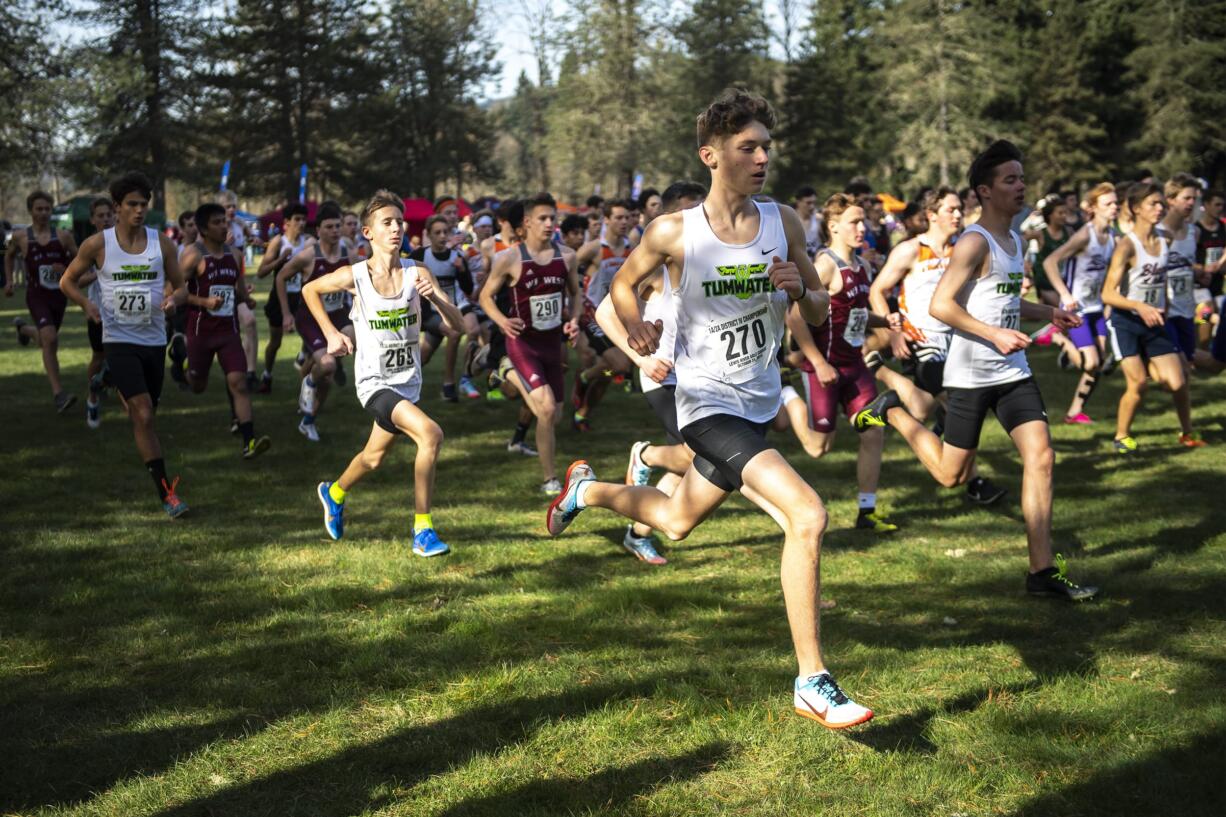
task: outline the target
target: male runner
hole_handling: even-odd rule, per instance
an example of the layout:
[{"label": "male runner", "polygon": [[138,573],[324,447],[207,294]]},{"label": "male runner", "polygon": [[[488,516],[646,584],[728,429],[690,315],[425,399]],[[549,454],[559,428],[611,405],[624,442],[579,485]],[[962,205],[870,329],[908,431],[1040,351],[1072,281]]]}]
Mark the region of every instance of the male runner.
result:
[{"label": "male runner", "polygon": [[609,200],[603,204],[604,230],[601,238],[587,242],[578,253],[579,278],[586,277],[583,315],[580,320],[580,326],[595,357],[594,362],[578,372],[575,378],[572,401],[574,409],[573,427],[579,431],[590,431],[589,416],[599,402],[613,377],[629,375],[634,368],[625,354],[608,340],[594,317],[595,310],[608,292],[613,277],[624,262],[631,249],[628,234],[633,223],[631,204],[623,200]]},{"label": "male runner", "polygon": [[[821,212],[826,248],[820,251],[814,267],[831,300],[827,321],[816,327],[807,324],[797,308],[788,309],[787,324],[805,359],[800,367],[804,375],[805,397],[801,397],[791,385],[783,388],[782,399],[793,430],[808,455],[820,459],[833,448],[839,405],[850,420],[876,396],[875,379],[862,358],[867,329],[889,327],[887,318],[869,312],[869,269],[855,251],[863,245],[866,227],[864,211],[849,194],[838,193],[827,199]],[[876,493],[880,474],[884,432],[879,428],[866,430],[860,435],[857,468],[859,512],[855,527],[882,533],[897,531],[897,527],[876,511]]]},{"label": "male runner", "polygon": [[[103,390],[100,376],[105,362],[105,351],[102,340],[102,327],[100,322],[90,319],[87,315],[86,322],[87,334],[91,349],[91,358],[87,368],[88,395],[86,406],[86,419],[88,428],[95,430],[100,427],[100,407]],[[90,207],[90,220],[95,233],[101,233],[115,225],[114,207],[109,197],[99,197],[92,201]],[[100,287],[97,282],[97,269],[91,269],[79,278],[78,287],[84,287],[88,298],[96,306],[100,306]]]},{"label": "male runner", "polygon": [[1172,342],[1184,357],[1185,374],[1190,373],[1191,363],[1197,347],[1195,282],[1197,248],[1199,239],[1197,224],[1191,219],[1200,194],[1200,185],[1196,178],[1186,173],[1177,173],[1164,186],[1168,207],[1164,220],[1157,228],[1159,234],[1166,240],[1168,249],[1166,276],[1167,288],[1167,309],[1165,317],[1165,328]]},{"label": "male runner", "polygon": [[711,191],[703,205],[656,219],[612,284],[611,297],[634,350],[645,356],[658,350],[663,324],[642,321],[635,289],[646,278],[667,264],[669,296],[674,300],[676,400],[680,433],[697,455],[671,497],[654,487],[597,482],[592,468],[582,459],[570,465],[563,493],[550,504],[545,523],[551,535],[559,535],[587,507],[605,507],[681,540],[736,489],[768,513],[785,531],[781,573],[785,603],[800,672],[793,687],[795,712],[835,729],[868,721],[874,713],[848,699],[826,669],[820,649],[818,560],[827,517],[820,498],[765,439],[765,430],[779,410],[780,392],[777,356],[788,302],[797,303],[807,322],[818,325],[825,321],[830,301],[805,250],[803,226],[791,208],[753,200],[765,183],[775,114],[763,98],[730,88],[697,117],[698,154],[711,173]]},{"label": "male runner", "polygon": [[177,223],[179,230],[178,246],[180,258],[186,249],[195,244],[199,239],[199,231],[195,222],[195,212],[191,210],[185,210],[178,216]]},{"label": "male runner", "polygon": [[61,291],[60,281],[65,268],[77,251],[77,245],[70,231],[53,228],[50,223],[53,202],[49,193],[34,190],[27,198],[26,203],[32,224],[20,233],[15,231],[4,255],[5,295],[11,297],[14,291],[13,269],[16,255],[22,255],[25,270],[26,286],[26,304],[33,321],[32,326],[19,318],[14,320],[19,340],[23,346],[35,339],[40,344],[44,369],[52,391],[56,411],[61,414],[76,402],[76,397],[62,388],[58,355],[58,336],[66,308],[65,292]]},{"label": "male runner", "polygon": [[806,251],[812,259],[816,259],[817,253],[822,248],[822,240],[820,226],[820,215],[818,211],[817,191],[813,187],[805,185],[798,189],[795,195],[795,209],[798,216],[804,226]]},{"label": "male runner", "polygon": [[638,219],[628,236],[632,246],[637,246],[646,228],[662,211],[662,198],[658,190],[648,187],[641,192],[635,204],[638,214]]},{"label": "male runner", "polygon": [[[542,492],[552,496],[562,490],[554,469],[555,427],[560,418],[564,384],[564,339],[576,336],[582,303],[579,297],[576,256],[570,249],[553,243],[557,217],[556,201],[544,191],[511,207],[507,215],[514,229],[523,231],[523,242],[496,255],[491,273],[480,293],[480,305],[505,336],[506,352],[523,387],[522,396],[536,418],[536,448],[543,474]],[[509,316],[500,306],[497,299],[504,286],[510,293]],[[563,296],[569,297],[571,320],[563,320]]]},{"label": "male runner", "polygon": [[213,357],[217,357],[225,379],[232,414],[237,421],[242,440],[241,456],[249,460],[268,450],[272,442],[267,436],[255,437],[251,396],[247,388],[246,363],[237,320],[237,303],[249,300],[240,252],[224,243],[229,235],[225,209],[221,204],[205,203],[194,212],[194,219],[201,240],[185,250],[179,259],[185,280],[187,309],[186,334],[188,368],[187,379],[194,394],[205,392]]},{"label": "male runner", "polygon": [[1202,212],[1198,222],[1197,263],[1199,267],[1196,295],[1198,306],[1199,341],[1202,346],[1207,346],[1213,337],[1214,321],[1217,311],[1226,299],[1222,297],[1223,267],[1226,262],[1226,226],[1222,220],[1223,209],[1226,204],[1226,195],[1216,189],[1204,193]]},{"label": "male runner", "polygon": [[360,232],[360,220],[358,214],[352,211],[345,211],[342,216],[342,244],[346,245],[347,254],[358,260],[363,260],[370,257],[370,243]]},{"label": "male runner", "polygon": [[[296,278],[303,283],[322,277],[339,268],[349,266],[351,260],[341,242],[341,210],[334,205],[322,205],[317,213],[318,239],[293,256],[278,272],[275,281],[275,295],[280,302],[280,310],[283,317],[282,331],[287,332],[296,328],[310,356],[303,366],[299,392],[299,410],[302,416],[298,426],[299,432],[311,442],[320,442],[316,419],[325,402],[338,370],[338,359],[327,351],[327,341],[321,328],[301,301],[292,310],[288,286]],[[337,291],[324,296],[324,306],[334,326],[340,331],[354,337],[348,316],[345,292]]]},{"label": "male runner", "polygon": [[[240,298],[237,304],[237,317],[245,355],[248,393],[254,393],[257,386],[256,372],[259,352],[258,337],[258,322],[253,308],[246,298]],[[237,217],[238,207],[237,194],[231,190],[220,191],[218,202],[225,208],[228,230],[228,242],[237,252],[245,275],[248,248],[259,244],[259,237],[252,235],[248,224]]]},{"label": "male runner", "polygon": [[587,219],[583,216],[572,213],[564,218],[559,227],[562,243],[573,251],[577,253],[587,241]]},{"label": "male runner", "polygon": [[[275,274],[306,246],[309,237],[305,234],[307,215],[306,205],[293,203],[286,206],[282,213],[283,221],[282,232],[269,241],[257,270],[257,278],[263,278],[270,274]],[[275,288],[267,300],[264,310],[269,326],[269,338],[265,348],[264,357],[265,366],[258,392],[264,394],[271,392],[274,365],[282,340],[286,316]],[[300,303],[301,284],[300,275],[288,279],[285,287],[291,316]]]},{"label": "male runner", "polygon": [[[101,321],[108,377],[125,402],[133,427],[136,447],[156,487],[165,512],[172,519],[183,515],[189,508],[175,493],[180,478],[168,481],[161,446],[153,424],[164,378],[166,333],[164,316],[182,303],[185,292],[177,261],[177,249],[171,239],[143,225],[152,195],[152,184],[142,173],[131,172],[112,182],[109,190],[117,211],[117,225],[85,240],[60,281],[64,295],[80,306],[91,320]],[[92,267],[97,268],[101,304],[93,305],[79,287],[78,280]]]},{"label": "male runner", "polygon": [[1082,322],[1076,315],[1054,307],[1022,300],[1020,293],[1025,274],[1023,241],[1009,226],[1025,204],[1022,154],[1013,144],[1000,139],[974,159],[968,177],[982,208],[979,221],[962,234],[931,299],[930,312],[953,330],[944,371],[944,385],[950,396],[944,442],[905,411],[893,391],[884,392],[854,418],[858,430],[888,423],[900,432],[938,483],[948,488],[966,481],[971,475],[984,419],[990,408],[1013,441],[1023,462],[1022,505],[1029,555],[1026,589],[1031,595],[1081,600],[1095,596],[1098,588],[1077,585],[1067,578],[1064,560],[1053,556],[1051,525],[1053,453],[1044,403],[1023,352],[1032,340],[1019,329],[1021,317],[1049,320],[1062,329],[1071,329]]},{"label": "male runner", "polygon": [[[896,392],[909,412],[922,422],[937,405],[937,398],[945,393],[944,375],[951,334],[950,327],[929,312],[931,299],[950,262],[954,242],[962,228],[962,196],[950,187],[926,190],[920,202],[927,217],[928,228],[922,235],[902,242],[891,251],[885,266],[870,285],[869,301],[874,313],[890,320],[890,345],[894,355],[902,364],[910,379],[880,364],[879,357],[870,367],[888,388]],[[1007,491],[973,471],[966,487],[966,497],[977,504],[988,505],[1001,499]],[[900,287],[897,310],[891,309],[888,296],[896,287]]]},{"label": "male runner", "polygon": [[[473,294],[473,282],[468,265],[461,252],[450,244],[453,227],[445,214],[435,214],[426,221],[426,233],[428,244],[411,252],[410,257],[420,265],[426,266],[447,295],[450,302],[460,309],[463,319],[462,331],[454,332],[438,313],[433,312],[428,304],[423,304],[422,331],[425,335],[422,344],[423,366],[428,363],[434,352],[444,340],[446,344],[442,388],[443,400],[458,402],[456,383],[456,365],[462,336],[467,335],[470,343],[475,343],[479,333],[479,325],[470,299]],[[481,399],[481,394],[472,384],[466,373],[461,376],[460,390],[467,399]]]},{"label": "male runner", "polygon": [[[319,483],[316,494],[324,509],[324,527],[334,541],[343,536],[343,512],[346,495],[361,478],[378,467],[401,433],[411,438],[417,446],[414,468],[414,495],[415,505],[413,553],[428,558],[450,551],[434,529],[431,512],[436,465],[443,440],[443,430],[417,406],[422,384],[419,346],[421,300],[427,299],[457,332],[463,323],[458,310],[450,303],[427,268],[399,256],[403,233],[403,200],[386,189],[376,192],[362,212],[363,234],[371,242],[371,259],[342,267],[306,283],[302,300],[327,340],[326,353],[333,356],[355,352],[354,379],[359,400],[374,417],[369,440],[336,481]],[[334,325],[324,299],[335,293],[348,293],[354,299],[351,314],[357,341]]]}]

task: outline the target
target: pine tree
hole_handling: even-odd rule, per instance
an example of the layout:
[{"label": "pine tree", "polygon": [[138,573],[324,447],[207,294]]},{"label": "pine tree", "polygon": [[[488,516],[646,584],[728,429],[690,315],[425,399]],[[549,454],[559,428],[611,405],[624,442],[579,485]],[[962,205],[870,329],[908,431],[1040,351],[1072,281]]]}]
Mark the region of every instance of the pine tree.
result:
[{"label": "pine tree", "polygon": [[677,38],[684,46],[690,60],[689,69],[686,73],[694,101],[701,106],[731,85],[767,93],[767,28],[760,0],[694,0],[689,13],[676,28]]}]

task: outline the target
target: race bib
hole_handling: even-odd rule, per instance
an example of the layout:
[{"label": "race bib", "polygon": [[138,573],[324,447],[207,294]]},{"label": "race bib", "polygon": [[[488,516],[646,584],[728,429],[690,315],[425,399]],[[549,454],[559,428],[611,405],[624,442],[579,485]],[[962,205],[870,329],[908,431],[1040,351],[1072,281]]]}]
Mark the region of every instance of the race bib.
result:
[{"label": "race bib", "polygon": [[301,273],[298,273],[286,280],[286,289],[287,293],[300,293],[302,289]]},{"label": "race bib", "polygon": [[1103,278],[1099,277],[1080,278],[1074,294],[1075,299],[1083,306],[1090,304],[1098,304],[1101,299],[1101,291],[1103,283]]},{"label": "race bib", "polygon": [[726,382],[736,383],[746,381],[767,368],[771,361],[772,318],[768,306],[763,306],[734,318],[714,321],[707,324],[707,342],[704,356],[709,370],[712,374],[722,374]]},{"label": "race bib", "polygon": [[221,304],[215,309],[208,310],[208,314],[217,317],[229,317],[233,316],[235,307],[235,289],[233,285],[212,285],[209,290],[209,298],[221,298]]},{"label": "race bib", "polygon": [[151,324],[153,307],[151,290],[147,287],[117,287],[114,292],[114,313],[118,324],[131,326]]},{"label": "race bib", "polygon": [[60,272],[56,270],[55,265],[39,265],[38,269],[39,281],[42,287],[49,289],[56,290],[60,290]]},{"label": "race bib", "polygon": [[1138,284],[1135,291],[1135,300],[1138,300],[1157,309],[1163,309],[1165,306],[1165,282],[1160,283]]},{"label": "race bib", "polygon": [[1206,264],[1210,265],[1218,263],[1222,257],[1225,248],[1221,247],[1212,247],[1206,249]]},{"label": "race bib", "polygon": [[415,372],[415,343],[406,339],[380,341],[380,369],[381,379],[388,384],[403,384],[411,380]]},{"label": "race bib", "polygon": [[345,308],[345,291],[337,291],[322,294],[321,299],[325,312],[334,312]]},{"label": "race bib", "polygon": [[1014,330],[1020,330],[1020,305],[1011,305],[1005,307],[1002,311],[1000,324],[1002,328]]},{"label": "race bib", "polygon": [[848,345],[858,348],[864,344],[868,320],[868,308],[852,308],[849,312],[847,323],[844,330],[843,338]]},{"label": "race bib", "polygon": [[555,329],[561,325],[561,316],[562,296],[560,292],[529,297],[532,322],[532,327],[537,330],[544,331]]}]

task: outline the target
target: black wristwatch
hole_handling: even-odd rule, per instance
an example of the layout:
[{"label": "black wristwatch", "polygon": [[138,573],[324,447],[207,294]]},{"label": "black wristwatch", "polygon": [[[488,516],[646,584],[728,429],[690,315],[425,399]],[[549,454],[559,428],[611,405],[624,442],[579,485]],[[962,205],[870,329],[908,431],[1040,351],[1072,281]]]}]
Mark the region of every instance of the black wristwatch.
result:
[{"label": "black wristwatch", "polygon": [[802,291],[800,295],[794,299],[789,296],[790,303],[796,303],[803,299],[807,294],[807,286],[802,278]]}]

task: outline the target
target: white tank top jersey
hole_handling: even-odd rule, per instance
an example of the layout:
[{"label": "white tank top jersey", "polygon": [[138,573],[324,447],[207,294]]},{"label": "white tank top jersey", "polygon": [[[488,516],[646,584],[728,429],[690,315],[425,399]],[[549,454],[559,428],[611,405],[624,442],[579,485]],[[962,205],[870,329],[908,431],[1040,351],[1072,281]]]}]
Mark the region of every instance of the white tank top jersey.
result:
[{"label": "white tank top jersey", "polygon": [[126,253],[120,246],[113,227],[104,231],[104,262],[98,273],[99,294],[104,343],[126,343],[147,346],[165,346],[166,331],[162,308],[165,280],[164,263],[158,231],[145,227],[145,246],[139,254]]},{"label": "white tank top jersey", "polygon": [[617,255],[617,251],[602,239],[599,251],[599,256],[589,282],[585,296],[594,306],[598,306],[608,294],[613,279],[617,272],[625,262],[629,254],[630,248],[628,243],[621,248],[622,255]]},{"label": "white tank top jersey", "polygon": [[427,247],[422,254],[424,259],[422,262],[435,278],[448,297],[457,308],[462,308],[468,304],[467,298],[459,286],[456,277],[457,270],[455,264],[457,259],[462,260],[459,252],[453,249],[448,251],[447,257],[441,260],[435,256],[434,252],[431,248]]},{"label": "white tank top jersey", "polygon": [[[676,329],[675,317],[673,313],[673,300],[669,289],[666,285],[649,300],[645,302],[642,311],[642,319],[646,322],[653,322],[659,320],[664,324],[657,351],[651,356],[664,361],[672,362],[675,357]],[[662,383],[658,383],[650,378],[640,368],[639,375],[641,389],[644,393],[660,389],[665,386],[676,386],[676,372],[671,370]],[[663,274],[667,282],[667,270]]]},{"label": "white tank top jersey", "polygon": [[236,219],[231,222],[229,231],[230,235],[230,245],[235,248],[241,251],[245,245],[245,232],[241,223]]},{"label": "white tank top jersey", "polygon": [[1084,315],[1090,313],[1103,311],[1104,307],[1101,298],[1101,290],[1115,245],[1115,236],[1108,227],[1106,242],[1099,239],[1097,230],[1092,223],[1088,227],[1088,239],[1085,248],[1066,263],[1066,283],[1073,297],[1080,306],[1079,314]]},{"label": "white tank top jersey", "polygon": [[[1166,240],[1158,234],[1160,249],[1157,255],[1150,255],[1133,232],[1126,234],[1133,246],[1135,255],[1133,264],[1122,278],[1120,290],[1122,295],[1129,299],[1143,302],[1161,311],[1166,309],[1166,270],[1168,263],[1168,246]],[[1134,310],[1124,310],[1134,314]]]},{"label": "white tank top jersey", "polygon": [[415,403],[420,395],[421,384],[419,339],[420,331],[420,302],[416,287],[417,263],[408,259],[401,259],[403,284],[400,293],[393,297],[385,297],[376,292],[371,281],[367,260],[352,265],[355,292],[350,316],[355,330],[355,387],[360,402],[365,405],[377,391],[388,388]]},{"label": "white tank top jersey", "polygon": [[[283,233],[279,246],[279,257],[286,257],[291,258],[303,250],[311,239],[305,232],[298,237],[297,242],[291,243]],[[297,273],[286,281],[286,293],[301,293],[302,283],[301,273]]]},{"label": "white tank top jersey", "polygon": [[900,309],[910,324],[921,331],[933,346],[947,346],[950,326],[930,315],[929,309],[932,297],[942,276],[947,269],[952,252],[952,244],[942,251],[935,248],[922,236],[917,239],[917,259],[903,278],[900,287]]},{"label": "white tank top jersey", "polygon": [[806,251],[811,259],[815,259],[817,254],[822,247],[821,233],[816,212],[814,212],[803,223],[805,235]]},{"label": "white tank top jersey", "polygon": [[1185,235],[1181,238],[1175,238],[1167,228],[1159,226],[1158,231],[1167,241],[1168,253],[1166,266],[1167,294],[1167,317],[1194,318],[1196,303],[1193,265],[1195,261],[1198,237],[1198,227],[1193,223],[1187,223],[1185,227]]},{"label": "white tank top jersey", "polygon": [[706,218],[705,204],[683,211],[684,262],[679,286],[671,294],[676,331],[675,362],[678,423],[680,428],[710,415],[729,414],[757,423],[773,419],[780,405],[780,382],[776,356],[783,333],[788,294],[771,285],[767,270],[774,256],[788,258],[788,244],[777,205],[773,202],[755,202],[760,217],[757,237],[743,245],[728,245],[715,236]]},{"label": "white tank top jersey", "polygon": [[[1014,245],[1014,254],[1007,253],[987,230],[976,224],[968,226],[964,234],[976,233],[984,237],[990,248],[990,257],[987,274],[972,282],[964,307],[972,317],[990,326],[1020,330],[1021,291],[1024,275],[1024,249],[1020,236],[1010,230],[1010,236]],[[944,371],[944,387],[949,388],[980,388],[1005,384],[1031,377],[1024,351],[1020,350],[1003,356],[993,344],[985,339],[954,329]]]}]

